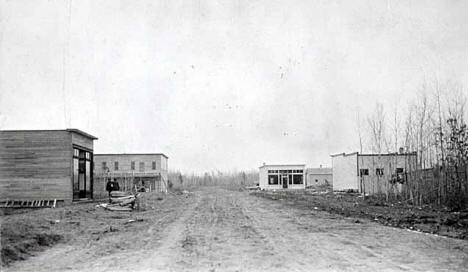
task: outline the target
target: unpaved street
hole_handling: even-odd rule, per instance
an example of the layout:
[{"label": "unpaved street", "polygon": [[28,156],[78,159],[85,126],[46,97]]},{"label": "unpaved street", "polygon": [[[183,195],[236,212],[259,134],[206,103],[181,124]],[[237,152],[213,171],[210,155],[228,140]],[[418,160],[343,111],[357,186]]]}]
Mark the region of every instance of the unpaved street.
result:
[{"label": "unpaved street", "polygon": [[125,248],[100,255],[88,255],[86,247],[77,248],[72,244],[58,245],[27,260],[13,264],[8,270],[14,271],[171,271],[352,271],[468,271],[468,241],[459,240],[412,232],[401,229],[387,227],[368,221],[342,217],[317,210],[306,210],[293,207],[284,201],[274,201],[249,195],[247,192],[230,191],[218,188],[208,188],[192,193],[183,204],[172,212],[144,224],[149,224],[139,233],[135,233],[133,240],[139,247],[126,250]]}]

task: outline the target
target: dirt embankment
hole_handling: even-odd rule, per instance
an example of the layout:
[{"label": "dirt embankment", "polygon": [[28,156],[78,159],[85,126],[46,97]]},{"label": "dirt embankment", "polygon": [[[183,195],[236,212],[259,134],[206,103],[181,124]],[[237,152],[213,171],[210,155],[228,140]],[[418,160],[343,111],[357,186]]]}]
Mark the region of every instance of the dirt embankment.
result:
[{"label": "dirt embankment", "polygon": [[427,206],[420,207],[411,205],[404,203],[389,203],[373,198],[363,198],[361,195],[353,193],[324,193],[309,191],[256,191],[251,194],[273,200],[284,201],[291,205],[307,209],[317,209],[349,217],[370,219],[385,225],[441,235],[455,238],[468,240],[468,211],[458,211],[452,212],[446,209],[438,209]]},{"label": "dirt embankment", "polygon": [[[148,193],[144,198],[145,210],[129,212],[112,212],[96,206],[98,203],[79,204],[52,209],[48,208],[37,210],[28,209],[16,210],[2,210],[1,237],[1,254],[2,266],[7,266],[15,261],[24,260],[58,243],[80,248],[86,248],[87,253],[96,256],[104,256],[125,250],[140,249],[149,240],[139,237],[141,233],[146,233],[150,228],[159,228],[173,220],[177,217],[174,212],[177,207],[190,201],[190,195],[178,195],[174,194],[162,195]],[[84,262],[86,258],[80,261]]]}]

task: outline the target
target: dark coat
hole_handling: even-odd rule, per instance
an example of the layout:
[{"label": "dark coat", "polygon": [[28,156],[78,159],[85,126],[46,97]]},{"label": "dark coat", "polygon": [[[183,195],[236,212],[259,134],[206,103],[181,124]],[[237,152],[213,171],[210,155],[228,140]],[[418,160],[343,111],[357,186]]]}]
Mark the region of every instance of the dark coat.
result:
[{"label": "dark coat", "polygon": [[118,191],[120,189],[119,186],[118,182],[112,181],[108,181],[106,185],[106,191],[110,192],[113,191]]}]

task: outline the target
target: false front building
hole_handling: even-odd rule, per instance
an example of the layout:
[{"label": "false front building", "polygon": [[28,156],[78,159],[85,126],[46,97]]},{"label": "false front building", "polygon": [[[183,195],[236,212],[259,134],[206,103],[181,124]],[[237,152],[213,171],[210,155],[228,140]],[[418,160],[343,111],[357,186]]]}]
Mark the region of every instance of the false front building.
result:
[{"label": "false front building", "polygon": [[48,201],[53,200],[69,203],[75,200],[93,199],[93,141],[98,138],[77,129],[67,129],[65,130],[6,130],[0,131],[0,200],[19,203],[34,201]]},{"label": "false front building", "polygon": [[351,190],[369,194],[384,194],[392,192],[401,192],[402,186],[407,174],[416,169],[416,153],[401,153],[375,154],[361,154],[357,152],[346,154],[345,153],[332,155],[333,189],[337,191],[347,190]]},{"label": "false front building", "polygon": [[168,157],[161,153],[128,154],[125,153],[121,154],[95,154],[94,161],[96,168],[96,179],[98,184],[96,189],[102,198],[107,194],[105,190],[107,180],[112,179],[116,179],[122,191],[130,191],[143,188],[153,191],[167,192],[168,161]]},{"label": "false front building", "polygon": [[305,180],[304,176],[305,168],[305,164],[293,164],[291,165],[264,165],[259,168],[259,187],[262,189],[305,189]]}]

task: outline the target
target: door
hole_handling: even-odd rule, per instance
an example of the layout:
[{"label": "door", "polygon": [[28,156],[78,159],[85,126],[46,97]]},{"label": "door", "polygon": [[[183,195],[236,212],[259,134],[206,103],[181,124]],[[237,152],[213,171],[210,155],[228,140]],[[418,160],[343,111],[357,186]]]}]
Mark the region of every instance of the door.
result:
[{"label": "door", "polygon": [[288,177],[287,175],[283,175],[282,178],[282,184],[284,189],[287,189],[288,187]]},{"label": "door", "polygon": [[92,197],[93,184],[92,153],[81,149],[74,146],[73,161],[73,199],[76,200],[86,198],[91,199]]},{"label": "door", "polygon": [[81,158],[81,153],[80,155],[78,173],[79,191],[79,198],[85,198],[86,196],[86,173],[85,160]]}]

